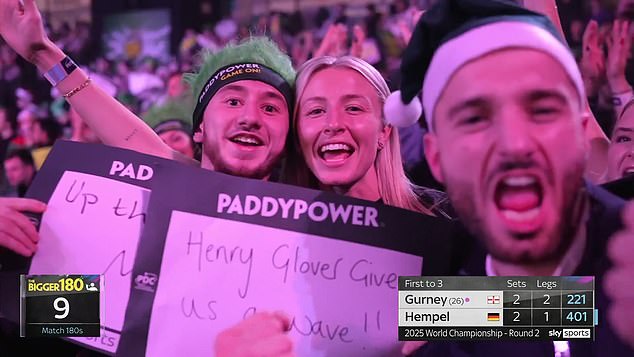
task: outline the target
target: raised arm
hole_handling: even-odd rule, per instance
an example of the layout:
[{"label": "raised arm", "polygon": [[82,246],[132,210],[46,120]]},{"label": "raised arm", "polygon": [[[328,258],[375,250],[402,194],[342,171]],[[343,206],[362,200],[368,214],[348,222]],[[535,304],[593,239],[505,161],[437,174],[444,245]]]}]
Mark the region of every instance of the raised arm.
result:
[{"label": "raised arm", "polygon": [[[90,82],[87,74],[82,70],[78,68],[57,84],[56,88],[64,95],[70,104],[104,143],[109,145],[133,150],[152,155],[191,163],[193,161],[174,151],[161,140],[150,127],[116,100],[107,94],[94,83]],[[48,71],[63,60],[67,56],[47,36],[44,30],[41,16],[34,0],[24,0],[23,4],[18,0],[0,0],[0,34],[9,46],[25,59],[35,65],[43,73]]]},{"label": "raised arm", "polygon": [[618,120],[622,111],[627,103],[633,96],[632,89],[626,79],[625,71],[628,58],[630,54],[632,42],[630,35],[630,28],[631,24],[627,21],[619,20],[615,20],[612,29],[610,41],[608,41],[608,54],[606,66],[606,76],[612,95],[615,116]]}]

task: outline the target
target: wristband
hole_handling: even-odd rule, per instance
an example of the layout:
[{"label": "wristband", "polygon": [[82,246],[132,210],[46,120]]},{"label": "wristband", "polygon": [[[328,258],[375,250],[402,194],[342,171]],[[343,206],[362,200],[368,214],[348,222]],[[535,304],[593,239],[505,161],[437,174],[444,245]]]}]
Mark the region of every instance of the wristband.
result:
[{"label": "wristband", "polygon": [[55,66],[42,75],[50,82],[52,86],[56,86],[58,84],[63,80],[71,73],[78,68],[76,64],[67,56],[61,62],[56,64]]}]

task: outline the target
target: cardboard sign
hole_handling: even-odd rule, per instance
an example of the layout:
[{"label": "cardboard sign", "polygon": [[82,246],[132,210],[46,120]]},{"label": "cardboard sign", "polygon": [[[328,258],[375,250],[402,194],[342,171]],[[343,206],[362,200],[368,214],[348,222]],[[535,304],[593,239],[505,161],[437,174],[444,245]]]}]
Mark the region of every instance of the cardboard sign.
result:
[{"label": "cardboard sign", "polygon": [[298,355],[323,356],[394,356],[401,348],[397,335],[397,281],[399,275],[419,275],[422,271],[449,274],[452,239],[449,222],[379,204],[301,188],[233,177],[195,168],[184,168],[177,171],[163,172],[152,192],[147,224],[138,252],[163,251],[162,256],[139,253],[134,270],[135,277],[155,279],[156,285],[136,284],[132,291],[133,300],[144,301],[145,310],[128,308],[127,321],[121,345],[123,350],[132,354],[155,356],[184,355],[213,355],[213,344],[218,333],[236,324],[258,311],[285,311],[291,318],[291,335]]}]

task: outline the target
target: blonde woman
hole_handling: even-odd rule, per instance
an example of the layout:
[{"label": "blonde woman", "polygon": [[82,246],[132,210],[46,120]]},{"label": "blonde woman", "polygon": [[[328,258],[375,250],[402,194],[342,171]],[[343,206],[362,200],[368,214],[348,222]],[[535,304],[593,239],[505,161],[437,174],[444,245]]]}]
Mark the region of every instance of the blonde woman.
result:
[{"label": "blonde woman", "polygon": [[296,150],[290,150],[296,155],[290,159],[289,181],[295,184],[316,188],[358,198],[374,201],[430,215],[445,215],[437,206],[445,194],[414,186],[406,176],[403,167],[397,130],[386,123],[382,110],[385,100],[390,93],[386,82],[377,70],[368,63],[358,58],[349,56],[339,57],[324,56],[311,59],[299,69],[296,81],[296,105],[291,129]]}]

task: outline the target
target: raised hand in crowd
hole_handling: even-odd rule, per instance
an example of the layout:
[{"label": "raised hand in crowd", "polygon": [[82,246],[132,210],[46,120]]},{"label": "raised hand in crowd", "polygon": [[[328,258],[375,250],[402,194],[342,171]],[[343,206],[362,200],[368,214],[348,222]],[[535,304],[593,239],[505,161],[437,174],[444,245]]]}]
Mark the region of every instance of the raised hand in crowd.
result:
[{"label": "raised hand in crowd", "polygon": [[623,221],[625,228],[612,237],[608,246],[608,254],[614,267],[606,274],[604,281],[604,287],[607,294],[611,299],[612,303],[608,313],[609,322],[620,337],[634,348],[634,309],[631,307],[634,306],[634,261],[632,258],[634,255],[634,200],[624,207],[622,215]]},{"label": "raised hand in crowd", "polygon": [[8,249],[23,256],[31,256],[37,249],[37,243],[39,240],[39,236],[34,225],[22,212],[43,213],[46,208],[45,204],[36,200],[25,198],[0,198],[0,246]]},{"label": "raised hand in crowd", "polygon": [[254,357],[258,356],[283,357],[294,357],[293,344],[287,333],[290,326],[290,319],[282,313],[276,312],[273,313],[261,312],[255,314],[236,325],[222,332],[217,336],[214,348],[216,357]]},{"label": "raised hand in crowd", "polygon": [[425,11],[416,11],[412,12],[412,16],[411,21],[406,21],[402,20],[398,22],[398,26],[400,30],[401,40],[405,46],[408,44],[412,36],[414,29],[420,18]]},{"label": "raised hand in crowd", "polygon": [[299,66],[308,60],[310,56],[311,52],[313,48],[313,33],[310,31],[303,31],[300,35],[295,38],[295,41],[292,47],[292,58],[295,66]]},{"label": "raised hand in crowd", "polygon": [[630,55],[632,40],[629,33],[631,25],[629,21],[619,20],[615,20],[612,27],[611,34],[607,42],[608,48],[608,54],[606,64],[606,76],[612,95],[618,101],[613,101],[615,113],[618,117],[623,107],[631,97],[632,93],[632,89],[626,80],[625,71],[627,62]]},{"label": "raised hand in crowd", "polygon": [[[104,144],[138,151],[147,154],[192,163],[192,160],[177,152],[164,143],[158,135],[138,117],[124,106],[102,90],[96,83],[92,83],[87,73],[78,68],[56,84],[57,90],[64,95],[73,108],[99,137]],[[44,74],[67,57],[62,50],[49,39],[44,30],[42,18],[34,0],[24,0],[24,4],[18,0],[0,0],[0,34],[11,48],[38,68]]]},{"label": "raised hand in crowd", "polygon": [[363,45],[366,39],[366,33],[360,25],[355,25],[353,29],[353,37],[350,49],[350,55],[356,57],[361,58],[363,54]]},{"label": "raised hand in crowd", "polygon": [[347,39],[347,29],[345,25],[341,24],[334,24],[329,26],[328,30],[316,52],[314,53],[314,57],[329,56],[341,56],[346,54],[345,43]]},{"label": "raised hand in crowd", "polygon": [[25,59],[34,64],[41,70],[46,71],[57,62],[48,56],[44,55],[45,52],[57,52],[63,59],[63,54],[51,40],[47,36],[43,26],[43,22],[34,0],[26,0],[22,1],[14,0],[0,0],[0,34],[7,44],[17,53]]},{"label": "raised hand in crowd", "polygon": [[631,90],[631,89],[625,78],[625,70],[627,61],[629,57],[632,43],[631,37],[629,33],[631,22],[620,20],[615,20],[612,26],[611,35],[608,39],[607,43],[608,51],[606,66],[606,76],[613,93]]},{"label": "raised hand in crowd", "polygon": [[583,34],[582,45],[582,55],[580,63],[580,69],[584,82],[587,96],[592,97],[596,95],[605,79],[605,69],[606,63],[600,39],[599,25],[595,20],[591,20],[588,24]]}]

